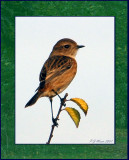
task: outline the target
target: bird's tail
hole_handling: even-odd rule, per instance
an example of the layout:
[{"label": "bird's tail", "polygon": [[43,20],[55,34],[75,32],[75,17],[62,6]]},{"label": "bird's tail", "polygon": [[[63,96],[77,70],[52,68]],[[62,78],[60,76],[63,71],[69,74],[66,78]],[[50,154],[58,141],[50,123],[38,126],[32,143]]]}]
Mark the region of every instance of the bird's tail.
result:
[{"label": "bird's tail", "polygon": [[34,104],[35,104],[39,97],[40,97],[40,93],[38,91],[29,101],[25,106],[25,108]]}]

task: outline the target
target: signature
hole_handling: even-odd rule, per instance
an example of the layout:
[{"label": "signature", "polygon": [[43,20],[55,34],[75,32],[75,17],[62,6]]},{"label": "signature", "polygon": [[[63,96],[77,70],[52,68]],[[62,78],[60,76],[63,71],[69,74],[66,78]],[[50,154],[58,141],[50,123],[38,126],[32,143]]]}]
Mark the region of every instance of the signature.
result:
[{"label": "signature", "polygon": [[101,143],[105,144],[109,144],[112,143],[113,145],[113,140],[106,140],[94,139],[90,139],[90,141],[89,142],[93,144],[98,143],[99,144],[103,144]]}]

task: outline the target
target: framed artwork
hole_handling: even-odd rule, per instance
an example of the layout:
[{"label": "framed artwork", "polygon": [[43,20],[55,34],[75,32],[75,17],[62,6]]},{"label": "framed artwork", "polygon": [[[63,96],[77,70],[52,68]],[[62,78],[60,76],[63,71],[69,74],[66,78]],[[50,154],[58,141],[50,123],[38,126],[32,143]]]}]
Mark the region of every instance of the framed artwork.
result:
[{"label": "framed artwork", "polygon": [[[127,1],[121,1],[57,1],[2,1],[1,4],[1,149],[2,159],[16,158],[35,159],[39,158],[42,159],[46,158],[53,159],[77,158],[88,159],[127,158],[127,40]],[[71,39],[79,45],[86,46],[79,49],[76,56],[77,66],[77,73],[75,77],[68,87],[59,95],[63,98],[66,92],[68,95],[67,99],[76,98],[82,98],[88,105],[88,109],[86,117],[79,106],[71,101],[66,101],[66,107],[71,107],[76,109],[80,114],[79,125],[77,128],[65,109],[62,111],[58,123],[58,127],[55,127],[50,145],[46,144],[50,135],[52,123],[51,114],[51,106],[48,98],[45,97],[39,98],[33,106],[25,108],[25,105],[34,94],[36,89],[39,85],[39,75],[43,65],[53,50],[53,46],[60,40],[65,38]],[[55,117],[59,109],[61,99],[57,96],[53,98],[53,113]]]}]

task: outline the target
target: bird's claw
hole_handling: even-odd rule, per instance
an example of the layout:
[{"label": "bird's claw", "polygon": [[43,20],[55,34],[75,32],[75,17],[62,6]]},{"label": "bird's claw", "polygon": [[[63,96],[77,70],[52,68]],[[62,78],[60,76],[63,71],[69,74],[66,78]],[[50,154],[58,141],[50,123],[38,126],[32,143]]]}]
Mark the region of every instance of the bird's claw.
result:
[{"label": "bird's claw", "polygon": [[61,105],[65,107],[66,106],[65,99],[63,98],[61,98]]},{"label": "bird's claw", "polygon": [[52,119],[54,126],[58,127],[57,119],[58,121],[59,119],[58,118],[54,118]]}]

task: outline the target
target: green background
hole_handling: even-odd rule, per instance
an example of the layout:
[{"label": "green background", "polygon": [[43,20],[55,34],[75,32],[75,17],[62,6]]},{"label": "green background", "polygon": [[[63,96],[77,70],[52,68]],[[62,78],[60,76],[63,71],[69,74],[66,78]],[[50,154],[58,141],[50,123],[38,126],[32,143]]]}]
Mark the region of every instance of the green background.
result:
[{"label": "green background", "polygon": [[[57,1],[18,1],[20,2],[12,1],[2,1],[1,4],[1,155],[1,159],[48,159],[46,158],[53,159],[94,159],[127,159],[127,1],[78,1],[77,2],[71,1],[65,1],[61,2]],[[14,126],[15,122],[15,16],[115,16],[116,24],[116,63],[116,76],[115,81],[116,85],[115,92],[116,123],[116,145],[15,145],[15,130]]]}]

